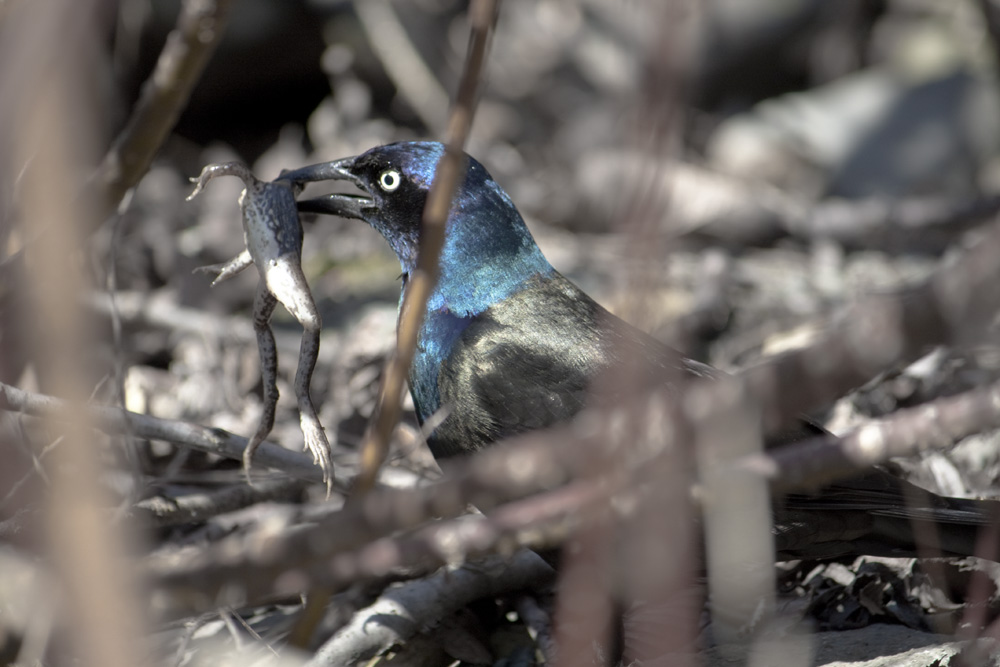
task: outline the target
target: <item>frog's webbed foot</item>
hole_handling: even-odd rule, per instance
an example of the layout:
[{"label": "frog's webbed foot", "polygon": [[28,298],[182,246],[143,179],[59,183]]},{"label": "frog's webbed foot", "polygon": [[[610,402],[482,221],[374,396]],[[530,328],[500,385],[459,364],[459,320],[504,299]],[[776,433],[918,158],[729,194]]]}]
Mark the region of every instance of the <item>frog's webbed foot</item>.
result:
[{"label": "frog's webbed foot", "polygon": [[328,496],[332,487],[333,467],[330,444],[322,426],[316,415],[311,409],[311,404],[309,409],[300,409],[300,425],[304,439],[304,449],[312,454],[313,460],[321,469],[324,483],[326,487]]},{"label": "frog's webbed foot", "polygon": [[300,300],[296,301],[294,307],[286,306],[298,320],[304,329],[299,352],[299,361],[294,384],[300,415],[300,424],[305,443],[305,448],[312,453],[314,461],[321,467],[328,494],[331,488],[333,467],[331,455],[331,448],[318,417],[310,396],[311,379],[318,357],[320,341],[321,320],[307,287]]},{"label": "frog's webbed foot", "polygon": [[238,256],[223,264],[216,264],[198,267],[194,268],[194,272],[201,273],[215,273],[216,275],[211,284],[213,287],[218,284],[233,277],[253,264],[252,258],[248,250],[244,249]]}]

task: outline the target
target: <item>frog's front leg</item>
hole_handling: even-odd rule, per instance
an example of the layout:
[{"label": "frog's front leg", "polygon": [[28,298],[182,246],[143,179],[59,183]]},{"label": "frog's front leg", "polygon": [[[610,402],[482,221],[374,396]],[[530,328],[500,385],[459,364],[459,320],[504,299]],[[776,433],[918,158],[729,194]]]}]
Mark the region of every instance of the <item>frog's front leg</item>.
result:
[{"label": "frog's front leg", "polygon": [[262,280],[258,285],[254,301],[253,324],[257,339],[263,387],[263,411],[256,431],[243,453],[243,465],[248,484],[250,482],[250,471],[253,454],[270,433],[274,425],[276,406],[278,398],[277,379],[277,353],[275,339],[269,323],[276,304],[276,299],[268,290]]},{"label": "frog's front leg", "polygon": [[[248,188],[259,183],[244,163],[230,162],[221,164],[206,165],[198,177],[190,179],[197,186],[185,200],[190,201],[201,192],[210,181],[219,176],[230,175],[240,178]],[[217,273],[212,285],[212,287],[234,276],[248,267],[253,263],[253,259],[248,249],[244,249],[239,255],[223,265],[212,265],[195,268],[195,272]]]},{"label": "frog's front leg", "polygon": [[217,274],[210,285],[214,286],[236,275],[253,264],[253,260],[248,250],[244,249],[239,255],[228,262],[224,264],[217,264],[198,267],[194,269],[195,272],[204,273],[215,273]]}]

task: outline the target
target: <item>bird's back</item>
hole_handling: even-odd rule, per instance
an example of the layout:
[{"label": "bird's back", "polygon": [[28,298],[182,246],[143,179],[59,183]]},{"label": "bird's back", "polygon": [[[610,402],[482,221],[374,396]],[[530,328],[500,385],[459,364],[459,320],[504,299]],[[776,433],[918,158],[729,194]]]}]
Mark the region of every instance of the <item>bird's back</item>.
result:
[{"label": "bird's back", "polygon": [[[630,392],[641,392],[664,383],[679,388],[687,378],[721,376],[719,371],[689,359],[608,312],[559,273],[554,271],[531,278],[524,287],[466,322],[439,367],[437,384],[440,400],[450,412],[427,440],[437,458],[478,450],[504,438],[568,421],[589,402],[612,403]],[[1000,508],[996,502],[944,498],[923,491],[876,466],[861,477],[832,484],[812,494],[794,494],[778,501],[775,507],[775,546],[780,559],[831,558],[860,553],[885,556],[913,556],[920,548],[949,555],[973,555],[978,532]],[[779,446],[826,432],[805,419],[797,430],[769,440],[767,446]],[[936,524],[940,535],[914,528],[914,524]]]},{"label": "bird's back", "polygon": [[568,420],[590,400],[614,401],[622,392],[611,387],[620,387],[620,370],[628,368],[639,372],[630,376],[627,388],[680,379],[685,375],[711,375],[714,370],[687,358],[608,312],[557,271],[531,277],[522,288],[470,320],[455,341],[437,373],[437,386],[441,402],[450,412],[428,440],[436,457],[476,450],[501,439]]}]

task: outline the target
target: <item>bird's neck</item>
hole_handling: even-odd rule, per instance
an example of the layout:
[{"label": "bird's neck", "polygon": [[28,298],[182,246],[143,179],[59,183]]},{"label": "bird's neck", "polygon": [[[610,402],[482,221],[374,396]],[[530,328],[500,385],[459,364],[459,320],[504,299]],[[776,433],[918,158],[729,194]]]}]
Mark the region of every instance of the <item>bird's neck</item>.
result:
[{"label": "bird's neck", "polygon": [[478,197],[474,203],[464,205],[460,196],[453,208],[448,222],[446,236],[439,260],[439,279],[428,303],[428,313],[436,311],[447,312],[459,317],[472,317],[519,290],[532,276],[549,274],[553,269],[539,249],[517,210],[504,192],[489,178],[482,188],[490,194]]},{"label": "bird's neck", "polygon": [[[479,314],[523,288],[534,276],[551,274],[553,269],[541,253],[519,215],[508,200],[509,208],[498,210],[488,206],[478,206],[477,215],[466,215],[450,220],[445,241],[439,260],[439,278],[427,304],[410,377],[411,389],[421,423],[440,408],[437,382],[438,370],[465,329]],[[510,216],[505,219],[490,218],[499,213]],[[406,294],[408,283],[404,278],[402,300]],[[408,267],[403,263],[404,276]]]}]

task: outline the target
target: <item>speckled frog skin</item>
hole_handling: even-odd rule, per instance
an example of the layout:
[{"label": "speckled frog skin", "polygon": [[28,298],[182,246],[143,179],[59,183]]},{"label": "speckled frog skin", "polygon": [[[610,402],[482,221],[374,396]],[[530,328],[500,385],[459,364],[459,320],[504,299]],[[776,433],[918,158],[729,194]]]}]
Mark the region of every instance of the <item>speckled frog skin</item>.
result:
[{"label": "speckled frog skin", "polygon": [[272,182],[259,181],[242,162],[205,166],[196,182],[196,189],[187,199],[193,198],[215,177],[225,175],[237,176],[246,184],[239,201],[243,213],[242,220],[246,249],[222,267],[201,267],[205,270],[218,271],[213,285],[232,277],[252,264],[256,265],[260,278],[254,302],[253,322],[259,349],[263,387],[263,412],[257,429],[244,452],[243,461],[248,478],[253,454],[273,428],[277,398],[277,355],[275,341],[269,322],[277,302],[281,302],[304,328],[295,385],[305,447],[323,471],[323,477],[329,490],[332,477],[331,448],[310,397],[310,385],[319,350],[321,320],[301,267],[303,233],[296,206],[296,188],[291,182],[279,178]]}]

